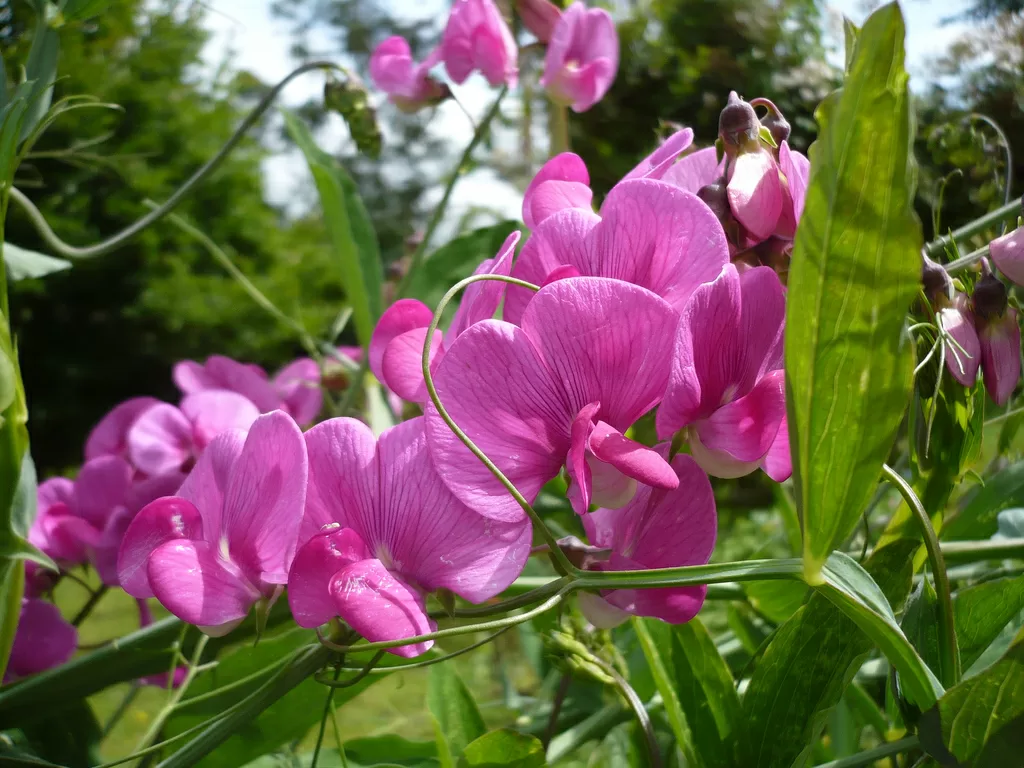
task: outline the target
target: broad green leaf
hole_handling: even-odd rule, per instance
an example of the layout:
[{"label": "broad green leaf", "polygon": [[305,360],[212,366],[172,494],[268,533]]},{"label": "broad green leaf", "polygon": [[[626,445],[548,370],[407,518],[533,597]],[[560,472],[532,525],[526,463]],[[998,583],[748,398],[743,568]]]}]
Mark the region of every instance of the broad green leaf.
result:
[{"label": "broad green leaf", "polygon": [[485,733],[486,729],[481,715],[471,694],[451,664],[440,664],[430,667],[427,692],[427,705],[434,721],[439,757],[443,766],[453,767],[467,746]]},{"label": "broad green leaf", "polygon": [[98,15],[104,11],[110,0],[68,0],[63,9],[63,14],[67,20],[77,20],[86,19]]},{"label": "broad green leaf", "polygon": [[71,268],[71,262],[26,249],[21,248],[10,243],[5,243],[3,247],[4,262],[10,279],[16,281],[43,277],[50,274]]},{"label": "broad green leaf", "polygon": [[822,565],[854,529],[874,489],[909,400],[913,359],[902,330],[906,313],[919,287],[922,234],[913,209],[915,167],[911,152],[913,133],[904,60],[904,23],[895,2],[872,13],[861,30],[843,90],[830,95],[818,109],[819,138],[811,150],[811,174],[805,207],[796,237],[789,278],[785,343],[788,411],[797,504],[803,520],[805,573],[810,584],[820,582]]},{"label": "broad green leaf", "polygon": [[950,516],[940,533],[944,540],[967,539],[975,540],[988,538],[998,531],[998,514],[1004,510],[1024,505],[1024,460],[1005,468],[993,476],[986,479],[985,486],[979,486],[970,496],[966,504],[960,512]]},{"label": "broad green leaf", "polygon": [[829,558],[822,572],[826,582],[817,588],[865,633],[879,648],[891,664],[900,673],[903,692],[910,703],[923,710],[932,706],[943,691],[938,681],[899,627],[889,603],[880,587],[856,561],[841,552],[834,552]]},{"label": "broad green leaf", "polygon": [[17,379],[14,364],[7,355],[2,347],[0,347],[0,427],[3,423],[3,414],[13,402],[16,396],[17,390]]},{"label": "broad green leaf", "polygon": [[59,33],[49,22],[48,13],[44,13],[37,21],[25,66],[26,80],[33,83],[31,92],[28,97],[27,109],[20,133],[20,140],[26,139],[40,122],[49,110],[52,98],[53,86],[57,76],[57,64],[60,46]]},{"label": "broad green leaf", "polygon": [[368,213],[358,194],[355,183],[340,163],[317,146],[308,128],[298,117],[287,111],[283,111],[286,126],[291,137],[302,151],[313,175],[320,198],[324,218],[337,258],[348,301],[353,311],[353,320],[357,337],[365,350],[381,312],[383,279],[378,242]]},{"label": "broad green leaf", "polygon": [[412,278],[407,292],[410,297],[419,299],[432,309],[436,307],[446,291],[459,281],[472,274],[483,260],[493,258],[509,234],[521,225],[517,221],[506,220],[491,226],[474,230],[457,237],[436,250],[420,264]]},{"label": "broad green leaf", "polygon": [[364,765],[368,766],[386,762],[418,768],[438,765],[437,758],[437,747],[434,742],[410,741],[397,735],[389,734],[375,737],[354,739],[345,742],[344,748],[349,765]]},{"label": "broad green leaf", "polygon": [[[747,768],[789,768],[800,763],[801,757],[819,737],[831,709],[838,703],[857,669],[873,648],[871,640],[824,595],[815,592],[777,631],[754,670],[742,701],[747,736],[740,745],[740,759],[736,763]],[[910,590],[912,573],[911,556],[919,545],[916,540],[903,539],[876,550],[865,563],[865,568],[877,581],[891,605],[901,605]]]},{"label": "broad green leaf", "polygon": [[958,590],[953,599],[953,608],[956,633],[961,655],[962,669],[969,669],[996,638],[1007,624],[1024,609],[1024,575],[992,580]]},{"label": "broad green leaf", "polygon": [[908,600],[901,626],[908,639],[917,650],[923,660],[933,668],[937,669],[939,664],[939,631],[938,600],[934,589],[926,578],[922,578]]},{"label": "broad green leaf", "polygon": [[743,585],[744,590],[755,608],[777,624],[781,623],[787,619],[803,604],[809,591],[807,585],[797,582],[776,580],[772,581],[751,581]]},{"label": "broad green leaf", "polygon": [[844,15],[843,22],[845,49],[845,71],[848,75],[850,71],[854,60],[854,55],[857,39],[860,33],[860,29],[847,18]]},{"label": "broad green leaf", "polygon": [[698,618],[681,625],[671,626],[659,621],[647,619],[634,619],[633,624],[664,703],[669,721],[677,740],[690,764],[710,768],[729,768],[734,765],[737,746],[743,739],[741,706],[729,668],[719,654],[712,639]]},{"label": "broad green leaf", "polygon": [[101,729],[91,708],[86,701],[82,700],[65,710],[22,730],[24,734],[36,754],[59,765],[68,766],[72,768],[84,768],[102,763],[99,754],[99,746],[101,738]]},{"label": "broad green leaf", "polygon": [[544,746],[537,738],[508,729],[501,729],[485,734],[467,745],[458,763],[459,768],[542,768],[545,764]]},{"label": "broad green leaf", "polygon": [[988,670],[953,687],[942,696],[936,707],[923,714],[919,722],[919,735],[926,750],[945,765],[960,765],[975,768],[1002,768],[1020,764],[1021,749],[1024,745],[1024,630],[1017,635],[1008,652]]}]

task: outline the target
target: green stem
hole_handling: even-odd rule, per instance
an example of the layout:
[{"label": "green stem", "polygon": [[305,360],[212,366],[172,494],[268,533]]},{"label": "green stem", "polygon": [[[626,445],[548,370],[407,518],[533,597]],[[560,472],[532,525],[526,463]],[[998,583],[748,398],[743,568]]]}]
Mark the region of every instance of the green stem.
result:
[{"label": "green stem", "polygon": [[989,253],[989,246],[986,245],[946,265],[945,268],[948,273],[953,274],[964,270],[977,263],[983,258],[987,257]]},{"label": "green stem", "polygon": [[947,235],[945,235],[925,245],[925,253],[932,258],[939,258],[945,251],[947,246],[979,234],[986,230],[1008,221],[1014,221],[1021,213],[1021,200],[1015,200],[969,223]]},{"label": "green stem", "polygon": [[989,419],[984,422],[984,426],[987,427],[1009,419],[1013,417],[1024,413],[1024,408],[1015,408],[1017,409],[1012,409]]},{"label": "green stem", "polygon": [[443,218],[455,186],[471,161],[473,152],[487,133],[491,123],[498,113],[500,105],[508,90],[506,85],[499,93],[491,107],[477,126],[472,138],[463,153],[448,181],[442,198],[428,223],[423,237],[411,257],[408,269],[397,287],[395,294],[396,298],[404,298],[413,277],[424,257],[432,236]]},{"label": "green stem", "polygon": [[121,719],[127,712],[141,690],[141,685],[138,681],[134,681],[129,684],[129,688],[116,709],[106,722],[103,727],[101,738],[107,737]]},{"label": "green stem", "polygon": [[[317,768],[319,758],[326,729],[326,723],[332,712],[332,703],[335,690],[332,686],[328,690],[317,738],[310,765],[310,768]],[[340,667],[335,669],[334,678],[336,682],[341,672]],[[340,662],[343,663],[343,657]]]},{"label": "green stem", "polygon": [[877,761],[883,758],[913,749],[919,746],[919,742],[917,736],[910,736],[899,740],[886,743],[869,750],[837,760],[815,766],[814,768],[860,768],[873,765]]},{"label": "green stem", "polygon": [[558,545],[557,540],[519,490],[454,421],[441,402],[435,386],[430,368],[431,341],[438,326],[444,309],[454,296],[467,286],[483,280],[497,280],[538,292],[538,287],[530,283],[514,278],[498,275],[482,274],[471,276],[460,281],[444,295],[437,307],[426,335],[422,355],[421,368],[428,393],[438,413],[455,435],[485,466],[494,475],[530,518],[534,526],[550,549],[550,553],[563,572],[567,574],[578,574],[579,572]]},{"label": "green stem", "polygon": [[702,585],[738,581],[782,580],[803,581],[802,559],[798,558],[779,558],[657,569],[629,571],[588,571],[575,578],[572,589],[638,589]]},{"label": "green stem", "polygon": [[76,627],[80,626],[91,613],[99,602],[108,591],[107,585],[102,585],[93,592],[88,600],[76,615],[72,621],[72,625]]},{"label": "green stem", "polygon": [[941,549],[945,558],[951,562],[975,562],[983,560],[1010,559],[1024,559],[1024,537],[1013,539],[1002,539],[983,541],[958,541],[941,543]]},{"label": "green stem", "polygon": [[595,663],[607,673],[615,682],[616,686],[626,699],[633,711],[640,727],[645,737],[645,742],[648,754],[648,765],[654,768],[661,768],[662,762],[652,722],[649,714],[636,692],[615,668],[595,655],[590,655],[589,660]]},{"label": "green stem", "polygon": [[921,529],[933,576],[938,602],[938,612],[941,629],[938,634],[939,668],[939,678],[945,687],[951,687],[959,681],[961,673],[952,605],[951,590],[943,553],[930,517],[928,513],[912,488],[901,475],[887,465],[883,463],[883,475],[900,493],[916,518]]},{"label": "green stem", "polygon": [[551,156],[570,151],[571,145],[569,129],[568,110],[566,106],[552,103],[550,109],[550,124]]}]

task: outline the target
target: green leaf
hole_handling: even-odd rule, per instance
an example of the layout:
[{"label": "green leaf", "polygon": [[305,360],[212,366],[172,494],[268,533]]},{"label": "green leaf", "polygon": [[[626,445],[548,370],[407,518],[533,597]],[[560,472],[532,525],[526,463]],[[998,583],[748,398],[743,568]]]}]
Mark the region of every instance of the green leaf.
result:
[{"label": "green leaf", "polygon": [[17,380],[15,366],[2,347],[0,347],[0,425],[2,425],[3,414],[14,401],[17,393]]},{"label": "green leaf", "polygon": [[66,20],[80,20],[89,18],[98,15],[104,11],[110,0],[68,0],[63,9],[63,14]]},{"label": "green leaf", "polygon": [[809,591],[807,585],[797,582],[777,580],[771,581],[751,581],[743,585],[744,590],[755,608],[777,624],[781,623],[787,619],[803,604]]},{"label": "green leaf", "polygon": [[901,624],[903,631],[924,660],[931,668],[938,668],[939,660],[939,649],[938,600],[934,589],[926,578],[922,578],[908,600],[906,609]]},{"label": "green leaf", "polygon": [[998,514],[1004,510],[1024,505],[1024,460],[1006,468],[986,480],[985,485],[977,488],[970,496],[966,504],[960,512],[950,517],[940,532],[941,538],[948,540],[961,539],[974,540],[988,538],[998,531]]},{"label": "green leaf", "polygon": [[49,110],[52,98],[53,86],[57,76],[57,64],[60,46],[59,33],[49,22],[44,12],[37,21],[25,66],[26,81],[33,81],[32,89],[27,100],[27,108],[20,132],[20,140],[26,139],[32,132]]},{"label": "green leaf", "polygon": [[4,261],[9,278],[13,281],[43,277],[50,274],[71,268],[72,264],[68,261],[18,247],[10,243],[4,243],[3,249]]},{"label": "green leaf", "polygon": [[23,81],[14,91],[4,108],[0,125],[0,183],[8,183],[13,177],[15,156],[30,99],[34,85],[33,81]]},{"label": "green leaf", "polygon": [[843,21],[845,48],[845,71],[848,75],[850,71],[854,60],[854,54],[856,45],[860,30],[857,26],[844,16]]},{"label": "green leaf", "polygon": [[[747,736],[740,745],[740,759],[736,763],[747,768],[788,768],[799,763],[801,757],[819,737],[830,711],[839,701],[856,671],[872,649],[871,640],[824,595],[815,592],[775,633],[754,670],[742,701]],[[912,574],[912,556],[920,544],[916,540],[902,539],[876,550],[865,563],[865,568],[874,577],[892,605],[901,605],[910,590]]]},{"label": "green leaf", "polygon": [[633,624],[666,709],[666,713],[678,743],[691,765],[709,768],[729,768],[736,764],[735,751],[743,739],[741,704],[729,668],[718,652],[712,639],[698,618],[681,625],[671,626],[659,621],[647,619],[634,619]]},{"label": "green leaf", "polygon": [[453,767],[466,747],[485,733],[486,729],[481,715],[470,693],[451,664],[440,664],[430,667],[427,692],[427,705],[434,721],[439,756],[443,766]]},{"label": "green leaf", "polygon": [[944,765],[961,765],[976,768],[1001,768],[1020,764],[1021,749],[1024,745],[1024,630],[1016,636],[1008,652],[988,670],[953,687],[942,696],[936,707],[923,714],[919,722],[919,734],[923,747]]},{"label": "green leaf", "polygon": [[804,561],[808,583],[819,582],[822,565],[854,529],[876,485],[909,400],[913,358],[903,330],[906,313],[919,287],[922,232],[913,210],[915,168],[911,149],[914,136],[904,64],[904,23],[895,2],[872,13],[860,33],[843,90],[829,96],[815,113],[820,126],[819,139],[811,149],[811,174],[806,204],[796,237],[789,276],[785,345],[788,409],[797,504],[804,523]]},{"label": "green leaf", "polygon": [[345,742],[344,747],[349,765],[373,765],[384,762],[388,762],[417,768],[437,765],[437,745],[433,742],[410,741],[397,735],[388,734],[377,737],[354,739]]},{"label": "green leaf", "polygon": [[522,225],[514,220],[505,220],[491,226],[473,230],[454,239],[436,250],[422,262],[411,278],[408,295],[421,300],[430,308],[435,308],[446,291],[459,281],[472,274],[483,260],[493,258],[509,234]]},{"label": "green leaf", "polygon": [[969,669],[996,638],[1007,624],[1024,609],[1024,575],[992,580],[958,590],[952,599],[956,634],[961,655],[962,669]]},{"label": "green leaf", "polygon": [[82,700],[49,718],[24,729],[23,732],[36,754],[45,759],[69,768],[87,768],[102,762],[99,755],[99,746],[101,738],[101,729],[91,708],[86,701]]},{"label": "green leaf", "polygon": [[467,745],[458,763],[459,768],[542,768],[545,764],[544,747],[538,739],[509,729],[501,729],[485,734]]},{"label": "green leaf", "polygon": [[364,349],[368,346],[374,327],[381,314],[383,277],[378,243],[368,212],[359,196],[355,183],[340,163],[317,146],[307,126],[295,115],[287,111],[282,111],[289,134],[302,151],[311,170],[320,197],[324,218],[337,258],[348,301],[352,308],[356,335]]}]

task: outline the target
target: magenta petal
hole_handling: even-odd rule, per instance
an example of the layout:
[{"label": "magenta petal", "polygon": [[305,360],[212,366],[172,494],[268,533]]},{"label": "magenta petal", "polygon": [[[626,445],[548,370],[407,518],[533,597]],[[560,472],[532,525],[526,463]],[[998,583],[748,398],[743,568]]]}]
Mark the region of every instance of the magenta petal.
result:
[{"label": "magenta petal", "polygon": [[787,418],[783,418],[777,435],[762,464],[764,470],[772,480],[782,483],[792,475],[792,468]]},{"label": "magenta petal", "polygon": [[747,392],[757,380],[767,372],[782,367],[783,359],[783,342],[786,302],[785,292],[775,271],[768,267],[758,267],[744,271],[740,276],[742,306],[741,347],[737,351],[740,357],[735,362],[735,375],[738,391]]},{"label": "magenta petal", "polygon": [[115,456],[104,456],[88,462],[82,467],[75,481],[75,495],[74,512],[97,528],[102,528],[108,518],[117,508],[125,505],[133,473],[132,467],[122,458]]},{"label": "magenta petal", "polygon": [[261,597],[260,592],[249,582],[235,565],[219,556],[216,545],[205,541],[177,540],[167,542],[156,548],[148,558],[147,571],[153,594],[168,611],[188,623],[205,627],[216,627],[234,622],[245,617],[254,603]]},{"label": "magenta petal", "polygon": [[967,300],[961,293],[955,297],[955,305],[940,309],[939,319],[942,329],[958,343],[962,350],[947,341],[945,350],[946,366],[951,375],[962,385],[969,387],[974,385],[981,360],[981,347],[975,327],[973,315],[967,307]]},{"label": "magenta petal", "polygon": [[276,374],[272,383],[274,388],[283,401],[287,411],[299,425],[307,425],[314,421],[321,410],[323,398],[320,382],[320,368],[316,361],[309,358],[300,358],[287,365]]},{"label": "magenta petal", "polygon": [[703,187],[710,184],[718,178],[722,176],[723,168],[717,157],[717,153],[715,147],[709,147],[686,155],[668,168],[662,177],[662,181],[670,184],[675,187],[695,194]]},{"label": "magenta petal", "polygon": [[86,561],[89,553],[95,546],[99,536],[99,530],[94,525],[75,514],[65,504],[56,504],[51,507],[35,521],[29,533],[29,540],[54,559],[66,565],[80,564]]},{"label": "magenta petal", "polygon": [[614,606],[636,616],[657,618],[671,624],[678,624],[688,622],[698,614],[705,600],[707,587],[702,586],[640,590],[620,590],[608,593],[605,598]]},{"label": "magenta petal", "polygon": [[597,629],[611,629],[620,625],[630,618],[631,614],[613,605],[599,595],[588,592],[579,592],[577,599],[580,611],[587,620]]},{"label": "magenta petal", "polygon": [[665,301],[643,288],[616,280],[582,277],[557,281],[541,289],[526,309],[521,327],[560,384],[570,413],[578,413],[586,404],[601,402],[600,418],[622,432],[660,401],[668,382],[677,315]]},{"label": "magenta petal", "polygon": [[[447,336],[448,344],[471,325],[482,320],[493,318],[504,294],[507,283],[502,281],[488,280],[470,284],[465,290],[458,308],[452,319]],[[494,258],[483,261],[473,275],[485,275],[508,276],[511,270],[512,261],[521,233],[516,231],[508,236]]]},{"label": "magenta petal", "polygon": [[55,477],[47,480],[39,484],[37,491],[37,504],[40,515],[51,507],[59,503],[70,506],[73,502],[74,494],[74,481],[61,477]]},{"label": "magenta petal", "polygon": [[229,390],[243,396],[254,404],[260,413],[264,413],[279,408],[281,404],[280,397],[276,394],[263,369],[251,364],[244,364],[227,357],[213,354],[206,362],[206,370],[220,385],[216,388]]},{"label": "magenta petal", "polygon": [[662,182],[639,179],[620,183],[609,193],[601,209],[602,220],[586,240],[587,263],[579,265],[584,274],[613,278],[636,284],[655,292],[679,311],[698,286],[715,278],[729,261],[729,248],[721,224],[708,207],[696,196]]},{"label": "magenta petal", "polygon": [[158,475],[177,470],[192,456],[194,445],[191,423],[179,409],[167,403],[158,403],[145,410],[135,421],[127,435],[128,452],[132,463],[142,472],[149,475]]},{"label": "magenta petal", "polygon": [[[528,500],[534,498],[544,484],[559,472],[569,447],[569,428],[575,411],[570,412],[559,388],[523,330],[504,322],[490,320],[475,324],[457,338],[445,354],[434,375],[437,392],[452,419],[502,471]],[[457,438],[430,403],[425,410],[431,455],[443,480],[461,501],[481,514],[497,520],[520,521],[525,516],[521,508],[483,464]],[[545,291],[572,281],[561,281]]]},{"label": "magenta petal", "polygon": [[[532,231],[548,216],[564,208],[590,208],[591,193],[589,187],[589,173],[583,160],[576,154],[565,152],[553,157],[544,164],[531,181],[525,190],[522,214],[524,223]],[[565,185],[565,192],[552,192],[551,199],[556,205],[535,202],[535,195],[538,189],[548,182],[554,182]],[[557,205],[563,201],[565,205]]]},{"label": "magenta petal", "polygon": [[748,394],[719,408],[707,419],[697,422],[696,429],[702,444],[712,450],[725,452],[740,462],[759,462],[768,452],[778,433],[779,427],[785,415],[784,372],[779,369],[763,377]]},{"label": "magenta petal", "polygon": [[992,259],[999,271],[1017,285],[1024,285],[1024,228],[1018,228],[997,238],[990,243],[989,250]]},{"label": "magenta petal", "polygon": [[305,543],[297,552],[289,573],[288,584],[288,599],[292,614],[299,626],[310,628],[322,625],[337,615],[338,611],[329,589],[331,581],[335,574],[347,565],[373,557],[355,531],[335,525],[333,529],[318,534]]},{"label": "magenta petal", "polygon": [[176,471],[168,474],[145,478],[134,483],[129,489],[125,499],[125,504],[127,508],[133,515],[153,501],[164,496],[177,496],[186,478],[184,474]]},{"label": "magenta petal", "polygon": [[221,515],[232,469],[241,453],[245,440],[245,434],[237,430],[230,430],[219,435],[210,443],[175,495],[190,502],[203,513],[202,538],[208,541],[219,541],[222,536]]},{"label": "magenta petal", "polygon": [[[591,210],[593,192],[586,183],[579,182],[550,180],[538,185],[529,201],[530,208],[528,216],[524,216],[524,222],[529,228],[534,229],[542,222],[552,215],[566,209],[581,209],[587,211]],[[526,212],[526,205],[524,201],[524,215]]]},{"label": "magenta petal", "polygon": [[[423,327],[411,330],[392,339],[385,350],[381,366],[381,382],[402,399],[416,403],[425,403],[428,399],[425,382],[422,372],[422,354],[428,328]],[[442,344],[444,335],[436,329],[431,340],[430,353],[432,373],[436,367],[439,355],[443,355]]]},{"label": "magenta petal", "polygon": [[305,502],[308,471],[306,445],[301,432],[293,420],[279,410],[259,417],[250,429],[240,456],[232,469],[224,502],[222,524],[232,558],[244,569],[253,583],[285,584],[295,550]]},{"label": "magenta petal", "polygon": [[8,664],[8,672],[11,677],[22,677],[40,672],[64,663],[70,659],[77,647],[77,632],[74,626],[64,620],[56,606],[51,603],[36,599],[27,599],[22,601],[20,616]]},{"label": "magenta petal", "polygon": [[199,538],[202,534],[203,523],[201,514],[191,502],[178,497],[167,497],[156,500],[142,509],[130,523],[123,536],[117,562],[118,580],[122,588],[136,598],[152,597],[153,593],[147,574],[147,563],[152,552],[161,545],[174,540]]},{"label": "magenta petal", "polygon": [[140,397],[128,400],[118,405],[102,418],[89,434],[84,451],[86,461],[105,455],[125,456],[128,452],[127,434],[138,416],[160,402],[154,398]]},{"label": "magenta petal", "polygon": [[446,588],[473,602],[479,602],[500,593],[520,574],[530,552],[531,528],[528,520],[506,523],[486,519],[459,502],[445,486],[431,462],[422,417],[398,425],[380,435],[377,446],[380,498],[374,514],[361,520],[362,534],[371,549],[391,567],[427,590]]},{"label": "magenta petal", "polygon": [[626,174],[623,180],[638,178],[662,179],[673,165],[680,154],[691,146],[694,134],[692,128],[683,128],[670,136],[650,155],[643,160],[632,170]]},{"label": "magenta petal", "polygon": [[779,149],[779,169],[787,179],[784,189],[784,207],[775,233],[777,236],[793,238],[797,225],[802,214],[809,182],[810,162],[803,154],[790,149],[787,141],[783,141]]},{"label": "magenta petal", "polygon": [[1021,373],[1021,338],[1017,310],[1008,306],[1003,317],[992,320],[979,334],[981,353],[981,364],[986,389],[994,402],[1001,406],[1007,403],[1020,379]]},{"label": "magenta petal", "polygon": [[419,328],[425,329],[432,323],[433,311],[420,301],[413,299],[400,299],[385,310],[374,330],[369,345],[369,366],[371,371],[380,381],[384,380],[382,364],[386,349],[392,340],[409,331]]},{"label": "magenta petal", "polygon": [[673,468],[659,452],[625,437],[619,432],[603,421],[599,421],[590,436],[589,446],[596,458],[614,467],[625,475],[649,486],[667,489],[675,489],[678,485],[679,481]]},{"label": "magenta petal", "polygon": [[[423,595],[397,575],[389,571],[379,560],[369,559],[351,564],[337,572],[331,580],[330,589],[339,616],[370,642],[393,641],[429,633],[436,629],[436,623],[427,616]],[[392,648],[389,652],[402,657],[409,658],[425,653],[433,644],[432,640],[420,643]]]},{"label": "magenta petal", "polygon": [[126,507],[122,507],[109,517],[102,531],[92,552],[91,561],[101,579],[102,583],[108,586],[120,586],[117,566],[120,546],[128,527],[134,518],[135,512]]},{"label": "magenta petal", "polygon": [[776,228],[783,208],[783,193],[782,184],[774,158],[766,150],[743,153],[737,157],[727,187],[727,193],[731,210],[739,222],[758,240],[768,238]]},{"label": "magenta petal", "polygon": [[185,360],[175,364],[172,370],[172,379],[182,393],[186,395],[205,390],[221,388],[221,384],[206,370],[205,366],[191,360]]},{"label": "magenta petal", "polygon": [[588,440],[593,427],[593,421],[600,408],[599,401],[585,405],[573,420],[570,430],[570,445],[565,464],[570,483],[567,496],[577,514],[582,515],[587,513],[591,503],[592,481],[592,472],[587,459]]},{"label": "magenta petal", "polygon": [[181,403],[181,411],[191,424],[193,439],[196,453],[203,451],[216,436],[223,432],[234,429],[247,430],[261,413],[256,404],[237,392],[225,390],[209,390],[187,396]]}]

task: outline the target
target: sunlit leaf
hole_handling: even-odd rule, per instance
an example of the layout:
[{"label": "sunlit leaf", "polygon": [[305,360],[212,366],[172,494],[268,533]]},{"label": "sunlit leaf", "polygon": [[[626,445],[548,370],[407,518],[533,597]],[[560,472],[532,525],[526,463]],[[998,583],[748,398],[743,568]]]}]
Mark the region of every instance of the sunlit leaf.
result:
[{"label": "sunlit leaf", "polygon": [[972,493],[963,509],[949,518],[941,531],[941,537],[946,540],[963,539],[987,539],[998,531],[998,514],[1004,510],[1024,505],[1024,460],[1005,468],[986,480],[985,485],[979,487]]},{"label": "sunlit leaf", "polygon": [[969,669],[996,638],[1007,624],[1024,609],[1024,575],[987,581],[958,590],[953,599],[954,620],[963,669]]},{"label": "sunlit leaf", "polygon": [[8,273],[8,277],[13,281],[43,277],[50,274],[71,268],[71,262],[26,249],[21,248],[10,243],[4,243],[3,249],[4,261]]},{"label": "sunlit leaf", "polygon": [[437,740],[439,757],[443,766],[453,767],[468,745],[486,733],[486,727],[471,694],[451,664],[439,664],[430,667],[427,692],[427,706],[433,718]]},{"label": "sunlit leaf", "polygon": [[537,738],[508,729],[500,729],[481,736],[466,746],[458,763],[458,768],[542,768],[545,764],[545,757],[543,745]]}]

